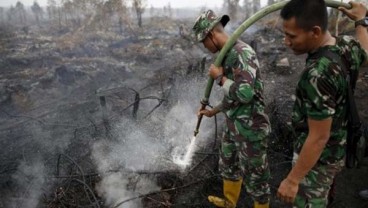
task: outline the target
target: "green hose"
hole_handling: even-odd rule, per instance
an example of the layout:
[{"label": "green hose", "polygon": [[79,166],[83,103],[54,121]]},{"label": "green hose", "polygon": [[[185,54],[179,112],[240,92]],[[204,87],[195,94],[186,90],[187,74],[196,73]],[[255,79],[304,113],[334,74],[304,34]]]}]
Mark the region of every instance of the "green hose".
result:
[{"label": "green hose", "polygon": [[[272,5],[265,7],[243,22],[234,32],[229,38],[224,46],[221,50],[214,63],[215,66],[220,66],[226,54],[243,32],[257,21],[267,15],[284,7],[288,1],[281,1],[283,2],[276,3]],[[204,97],[201,101],[201,109],[205,109],[205,108],[208,103],[212,88],[214,80],[210,77],[209,77],[205,91]],[[344,3],[337,1],[329,0],[325,0],[327,6],[334,8],[342,7],[351,8],[351,4]],[[194,136],[198,135],[200,124],[202,119],[202,115],[200,115],[194,132]]]}]

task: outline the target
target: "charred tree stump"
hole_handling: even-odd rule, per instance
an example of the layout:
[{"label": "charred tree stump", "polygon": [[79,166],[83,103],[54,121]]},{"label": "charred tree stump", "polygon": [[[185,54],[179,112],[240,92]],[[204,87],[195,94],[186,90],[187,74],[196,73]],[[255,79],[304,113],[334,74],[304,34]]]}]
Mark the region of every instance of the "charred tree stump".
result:
[{"label": "charred tree stump", "polygon": [[100,103],[102,110],[102,117],[103,125],[105,129],[107,139],[108,138],[112,137],[111,136],[110,131],[111,127],[109,121],[107,113],[106,104],[106,100],[105,96],[101,96],[99,97],[100,99]]},{"label": "charred tree stump", "polygon": [[136,95],[135,96],[135,101],[133,107],[133,118],[136,119],[137,119],[137,113],[139,109],[140,97],[139,93],[135,91]]}]

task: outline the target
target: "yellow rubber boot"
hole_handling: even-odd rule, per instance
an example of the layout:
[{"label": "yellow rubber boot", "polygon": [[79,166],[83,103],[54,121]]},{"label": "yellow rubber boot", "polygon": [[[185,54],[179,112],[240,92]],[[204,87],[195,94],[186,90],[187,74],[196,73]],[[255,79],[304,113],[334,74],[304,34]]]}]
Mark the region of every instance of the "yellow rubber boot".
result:
[{"label": "yellow rubber boot", "polygon": [[269,203],[261,204],[259,204],[256,200],[254,203],[254,208],[269,208]]},{"label": "yellow rubber boot", "polygon": [[242,179],[235,181],[228,180],[224,179],[223,182],[223,193],[225,198],[222,198],[214,196],[208,196],[208,200],[212,203],[218,207],[225,208],[235,208],[240,194],[242,183]]}]

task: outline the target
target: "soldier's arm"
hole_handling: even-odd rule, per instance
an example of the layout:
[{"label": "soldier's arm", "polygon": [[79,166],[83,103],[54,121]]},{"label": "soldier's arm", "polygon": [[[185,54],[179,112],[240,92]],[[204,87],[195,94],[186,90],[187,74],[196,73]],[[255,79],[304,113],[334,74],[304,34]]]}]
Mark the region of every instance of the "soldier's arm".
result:
[{"label": "soldier's arm", "polygon": [[[351,20],[356,21],[363,19],[366,15],[367,13],[367,9],[364,5],[364,4],[356,2],[350,2],[350,3],[352,7],[351,9],[347,9],[343,7],[339,7],[340,12],[341,11],[348,16]],[[364,50],[365,50],[366,55],[364,56],[367,57],[368,53],[368,33],[367,28],[361,25],[358,25],[355,30],[356,36],[356,37]],[[368,58],[365,58],[365,62],[362,62],[364,66],[368,65]]]},{"label": "soldier's arm", "polygon": [[330,137],[330,130],[332,122],[332,118],[328,118],[323,120],[316,120],[309,118],[308,123],[309,132],[306,140],[302,148],[298,158],[294,166],[288,175],[286,179],[284,179],[280,185],[277,195],[282,199],[287,202],[292,203],[295,199],[298,189],[299,184],[303,178],[304,178],[317,162],[320,157],[323,150]]},{"label": "soldier's arm", "polygon": [[[355,28],[356,36],[356,37],[359,42],[361,46],[364,50],[365,51],[365,55],[361,57],[365,57],[365,60],[363,61],[361,66],[368,66],[368,33],[367,28],[361,25],[359,25]],[[362,49],[362,53],[364,53],[363,51]]]},{"label": "soldier's arm", "polygon": [[[216,113],[228,109],[231,105],[229,107],[227,100],[230,99],[235,101],[239,101],[241,103],[246,103],[250,102],[253,98],[254,93],[253,86],[253,81],[256,74],[256,69],[254,69],[254,76],[249,70],[245,70],[244,61],[238,61],[234,65],[235,69],[233,69],[234,80],[229,79],[224,75],[223,71],[223,67],[218,67],[213,64],[212,63],[209,69],[209,75],[217,82],[218,77],[222,77],[219,83],[222,87],[224,91],[225,96],[221,104],[215,107]],[[258,67],[258,61],[255,66]],[[240,55],[239,58],[243,58]],[[248,69],[251,67],[249,65]],[[201,113],[205,115],[207,114]]]},{"label": "soldier's arm", "polygon": [[234,80],[226,79],[223,84],[224,94],[230,98],[230,99],[235,100],[241,103],[248,103],[252,101],[255,93],[254,90],[254,81],[256,77],[256,70],[258,70],[258,63],[255,58],[254,60],[248,58],[246,61],[242,60],[235,64],[233,68]]},{"label": "soldier's arm", "polygon": [[365,66],[367,66],[368,64],[368,32],[366,27],[361,26],[357,26],[356,29],[356,36],[359,42],[364,49],[365,53],[366,53],[365,58],[366,56],[365,60],[362,65]]},{"label": "soldier's arm", "polygon": [[330,137],[330,133],[332,121],[332,118],[328,118],[323,120],[315,120],[311,118],[308,118],[308,128],[309,130],[307,138],[302,148],[298,159],[294,167],[289,174],[288,177],[292,180],[300,182],[304,177],[316,163],[320,157],[323,150]]}]

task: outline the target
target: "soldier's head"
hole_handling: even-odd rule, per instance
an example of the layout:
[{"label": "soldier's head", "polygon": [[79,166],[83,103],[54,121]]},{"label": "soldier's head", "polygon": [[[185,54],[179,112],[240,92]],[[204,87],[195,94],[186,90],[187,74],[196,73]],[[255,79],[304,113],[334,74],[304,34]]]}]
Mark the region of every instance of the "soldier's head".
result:
[{"label": "soldier's head", "polygon": [[216,15],[212,10],[208,10],[208,11],[202,13],[197,19],[194,24],[193,29],[192,27],[196,40],[196,41],[201,42],[203,43],[205,47],[213,53],[215,53],[220,50],[221,46],[219,39],[220,35],[224,33],[224,28],[230,19],[228,15],[224,15],[220,17],[216,16]]},{"label": "soldier's head", "polygon": [[328,21],[328,17],[326,5],[324,0],[291,0],[282,9],[280,14],[283,20],[283,28],[285,36],[285,44],[293,50],[295,54],[301,54],[309,52],[317,47],[320,40],[327,31]]}]

